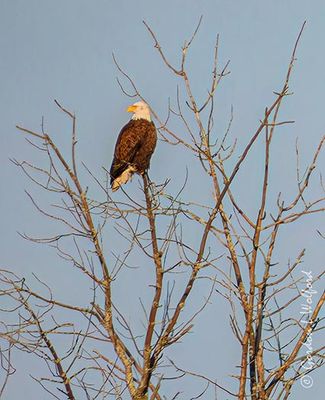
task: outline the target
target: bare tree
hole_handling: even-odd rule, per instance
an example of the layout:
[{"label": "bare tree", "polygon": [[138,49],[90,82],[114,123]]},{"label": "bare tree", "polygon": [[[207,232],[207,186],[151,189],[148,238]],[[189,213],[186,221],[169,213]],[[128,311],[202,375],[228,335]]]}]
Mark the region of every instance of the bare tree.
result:
[{"label": "bare tree", "polygon": [[[32,146],[44,156],[44,165],[36,165],[31,161],[13,161],[33,182],[52,197],[51,204],[43,209],[32,194],[26,194],[39,212],[60,227],[60,232],[48,237],[37,238],[22,235],[33,242],[54,246],[61,261],[66,261],[87,280],[90,291],[82,296],[81,304],[75,305],[57,298],[50,282],[44,282],[35,276],[34,285],[8,270],[1,270],[1,296],[6,299],[1,328],[1,365],[6,372],[2,392],[14,368],[10,360],[10,352],[20,350],[43,360],[48,368],[45,376],[33,378],[57,399],[131,398],[137,400],[166,398],[163,391],[170,385],[174,391],[173,399],[181,397],[183,379],[189,377],[204,383],[204,388],[195,398],[287,399],[295,381],[323,365],[323,347],[303,354],[303,346],[322,329],[319,313],[324,303],[324,293],[297,318],[292,317],[291,308],[303,295],[313,295],[312,286],[324,273],[313,277],[309,271],[305,272],[305,280],[296,271],[305,254],[304,248],[286,268],[276,266],[274,254],[280,240],[279,233],[299,220],[324,211],[324,195],[314,198],[310,186],[325,139],[321,139],[303,175],[297,162],[297,193],[290,201],[285,201],[281,192],[275,202],[269,194],[272,143],[276,130],[294,121],[278,121],[280,107],[290,94],[290,79],[303,26],[296,41],[283,84],[270,105],[266,106],[259,125],[241,149],[231,137],[232,114],[225,134],[216,133],[214,122],[216,90],[228,72],[228,63],[219,69],[218,60],[219,39],[215,42],[212,78],[206,98],[200,105],[193,92],[186,65],[188,51],[200,27],[201,19],[190,40],[183,45],[179,67],[174,65],[168,59],[151,27],[144,23],[166,68],[180,80],[175,106],[169,105],[166,118],[153,109],[161,140],[189,154],[206,176],[209,185],[201,189],[213,194],[207,203],[199,203],[186,198],[187,181],[178,193],[169,192],[169,179],[159,184],[150,180],[147,174],[143,174],[141,189],[137,198],[129,196],[127,186],[120,196],[113,195],[108,185],[109,173],[104,182],[76,159],[77,130],[76,116],[55,100],[57,107],[72,123],[71,150],[58,148],[54,135],[47,132],[43,120],[40,132],[17,126]],[[231,388],[202,373],[185,369],[172,357],[174,345],[182,340],[193,328],[197,315],[203,313],[212,296],[223,296],[230,304],[230,327],[240,349],[239,368]],[[123,271],[131,274],[135,252],[141,259],[141,268],[146,264],[155,272],[146,286],[152,300],[139,304],[139,322],[145,316],[145,324],[134,327],[122,311],[114,291]],[[263,178],[261,186],[256,182],[255,214],[246,212],[241,197],[232,190],[237,176],[253,147],[264,142]],[[190,294],[202,278],[210,284],[202,299],[201,307],[194,309]],[[131,87],[133,92],[127,92],[123,83],[119,81],[122,90],[126,95],[146,100],[136,84],[115,60],[118,70]],[[198,232],[196,244],[188,239],[186,229],[190,224]],[[99,188],[103,197],[97,200],[90,195],[92,185]],[[120,254],[114,253],[111,242],[124,243]],[[181,132],[173,129],[174,119],[183,125]],[[80,178],[80,169],[87,172],[87,182]],[[115,233],[105,233],[111,227],[115,227]],[[135,293],[127,294],[136,302]]]}]

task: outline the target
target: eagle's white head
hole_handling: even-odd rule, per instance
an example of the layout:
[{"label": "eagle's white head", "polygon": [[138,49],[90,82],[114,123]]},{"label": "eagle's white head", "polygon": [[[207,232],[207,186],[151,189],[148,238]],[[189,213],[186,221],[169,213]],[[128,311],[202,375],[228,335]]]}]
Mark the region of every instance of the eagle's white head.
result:
[{"label": "eagle's white head", "polygon": [[150,109],[148,105],[144,102],[142,101],[138,101],[140,102],[137,102],[127,108],[127,112],[132,112],[133,114],[132,118],[133,120],[144,119],[150,121],[151,121],[150,113]]}]

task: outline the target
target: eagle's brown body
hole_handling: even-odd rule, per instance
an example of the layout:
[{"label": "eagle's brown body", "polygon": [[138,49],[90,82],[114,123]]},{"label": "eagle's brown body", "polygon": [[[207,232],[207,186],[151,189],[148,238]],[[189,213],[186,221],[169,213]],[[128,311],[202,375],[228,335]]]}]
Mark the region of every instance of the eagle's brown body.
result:
[{"label": "eagle's brown body", "polygon": [[113,161],[110,169],[111,183],[113,191],[117,190],[122,184],[127,182],[134,173],[142,174],[150,167],[150,160],[156,146],[157,138],[156,129],[153,122],[142,118],[140,119],[131,119],[122,129],[118,137],[115,148]]}]

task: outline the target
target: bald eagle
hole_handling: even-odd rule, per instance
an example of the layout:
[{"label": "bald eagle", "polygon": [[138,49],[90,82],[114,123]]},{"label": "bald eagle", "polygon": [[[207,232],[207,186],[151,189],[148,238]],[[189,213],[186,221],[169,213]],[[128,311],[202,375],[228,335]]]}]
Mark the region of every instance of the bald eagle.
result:
[{"label": "bald eagle", "polygon": [[127,111],[133,113],[131,120],[123,127],[118,137],[115,147],[113,162],[110,169],[111,185],[113,191],[118,190],[121,185],[129,181],[134,173],[142,174],[150,167],[150,160],[155,148],[157,140],[156,128],[154,124],[151,120],[149,106],[144,102],[140,101],[135,103],[127,108]]}]

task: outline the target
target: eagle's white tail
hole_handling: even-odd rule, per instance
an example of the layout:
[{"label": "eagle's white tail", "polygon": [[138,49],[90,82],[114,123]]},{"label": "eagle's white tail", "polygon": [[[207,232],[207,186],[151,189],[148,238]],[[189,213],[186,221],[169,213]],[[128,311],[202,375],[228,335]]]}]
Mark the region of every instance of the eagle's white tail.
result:
[{"label": "eagle's white tail", "polygon": [[123,184],[127,183],[132,177],[132,176],[136,171],[136,167],[131,165],[122,173],[122,174],[113,181],[112,186],[112,190],[113,192],[119,189],[119,187]]}]

